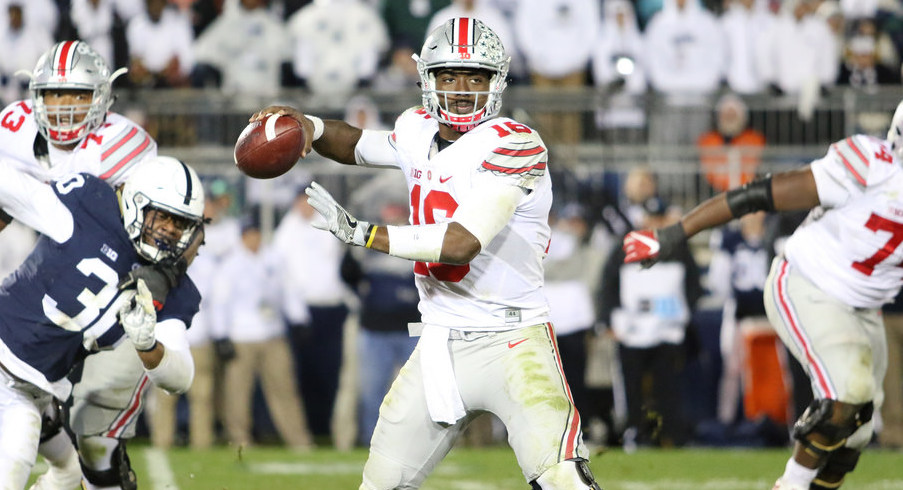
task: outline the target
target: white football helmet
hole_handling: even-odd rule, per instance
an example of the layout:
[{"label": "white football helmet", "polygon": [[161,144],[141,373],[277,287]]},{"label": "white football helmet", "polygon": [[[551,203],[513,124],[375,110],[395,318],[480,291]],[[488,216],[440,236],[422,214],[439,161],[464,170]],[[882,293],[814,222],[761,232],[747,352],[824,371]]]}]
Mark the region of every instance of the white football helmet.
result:
[{"label": "white football helmet", "polygon": [[[196,172],[184,163],[172,157],[159,156],[154,159],[139,164],[128,177],[123,185],[120,195],[120,202],[124,226],[139,255],[153,262],[158,262],[164,258],[180,256],[187,247],[195,230],[203,222],[204,200],[203,186]],[[177,238],[165,236],[155,233],[154,223],[146,220],[146,212],[148,208],[164,212],[181,230],[181,236]]]},{"label": "white football helmet", "polygon": [[886,139],[891,145],[893,153],[897,156],[897,158],[903,159],[903,102],[900,102],[897,107],[893,116],[887,135]]},{"label": "white football helmet", "polygon": [[[114,79],[128,70],[122,68],[113,73],[101,55],[83,41],[63,41],[54,45],[40,57],[30,77],[29,89],[33,98],[36,121],[39,131],[49,142],[66,145],[77,143],[103,123],[107,111],[114,102],[111,85]],[[92,98],[89,104],[47,106],[44,102],[44,91],[49,89],[83,90],[92,92]]]},{"label": "white football helmet", "polygon": [[[423,106],[432,117],[460,132],[465,132],[471,130],[482,122],[498,115],[502,102],[501,95],[507,85],[507,76],[510,58],[506,53],[503,45],[498,36],[480,20],[468,17],[457,17],[449,20],[432,31],[428,36],[419,55],[414,55],[421,81]],[[448,110],[448,95],[463,92],[440,91],[436,89],[435,71],[441,68],[473,68],[486,70],[492,73],[489,92],[471,92],[475,98],[479,95],[487,95],[486,103],[469,114],[455,114]]]}]

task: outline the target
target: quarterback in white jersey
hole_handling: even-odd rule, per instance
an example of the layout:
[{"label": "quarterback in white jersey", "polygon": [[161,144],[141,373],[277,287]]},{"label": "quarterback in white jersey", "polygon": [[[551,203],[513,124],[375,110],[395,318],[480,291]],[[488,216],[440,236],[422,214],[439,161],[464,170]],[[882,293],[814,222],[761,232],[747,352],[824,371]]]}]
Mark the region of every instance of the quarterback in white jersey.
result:
[{"label": "quarterback in white jersey", "polygon": [[[10,103],[0,114],[0,155],[8,155],[18,170],[47,183],[73,173],[89,173],[99,177],[113,187],[120,187],[136,166],[156,158],[158,146],[148,133],[126,117],[109,111],[112,104],[111,83],[120,72],[111,73],[105,62],[90,46],[80,41],[63,41],[50,48],[39,60],[31,76],[32,99]],[[112,461],[114,454],[124,453],[119,441],[133,436],[149,380],[128,341],[113,350],[102,352],[86,359],[80,380],[73,389],[70,425],[85,453],[82,458],[89,487],[114,485],[106,474],[120,473],[120,463]],[[82,476],[75,450],[58,424],[47,421],[42,439],[41,453],[51,463],[49,472],[39,481],[38,488],[70,488],[78,484]],[[0,218],[0,229],[7,224]]]},{"label": "quarterback in white jersey", "polygon": [[410,226],[384,226],[356,220],[315,182],[307,190],[311,204],[326,220],[319,225],[347,243],[413,260],[423,329],[418,345],[385,397],[371,443],[360,489],[418,488],[448,452],[467,423],[482,412],[492,412],[504,422],[524,478],[536,489],[600,489],[589,469],[578,415],[564,376],[547,303],[542,292],[544,258],[550,239],[548,216],[552,201],[551,181],[547,170],[548,152],[536,130],[499,115],[509,60],[497,35],[476,18],[452,18],[431,32],[416,59],[423,92],[423,106],[408,110],[398,118],[393,131],[365,131],[336,120],[325,121],[288,107],[269,107],[251,117],[257,121],[266,113],[280,113],[301,121],[307,141],[302,157],[311,149],[340,163],[401,169],[410,191]]},{"label": "quarterback in white jersey", "polygon": [[880,307],[898,295],[903,277],[903,194],[903,102],[898,106],[886,141],[859,134],[834,143],[825,156],[800,169],[779,173],[711,198],[685,215],[678,224],[661,229],[631,232],[624,239],[625,261],[651,264],[673,252],[675,245],[700,231],[726,223],[732,219],[757,210],[778,211],[811,209],[809,215],[786,242],[784,255],[775,258],[763,294],[768,318],[785,344],[809,374],[815,399],[794,426],[795,449],[774,489],[778,490],[823,490],[839,488],[873,435],[872,413],[880,409],[884,396],[881,384],[887,369],[887,347]]}]

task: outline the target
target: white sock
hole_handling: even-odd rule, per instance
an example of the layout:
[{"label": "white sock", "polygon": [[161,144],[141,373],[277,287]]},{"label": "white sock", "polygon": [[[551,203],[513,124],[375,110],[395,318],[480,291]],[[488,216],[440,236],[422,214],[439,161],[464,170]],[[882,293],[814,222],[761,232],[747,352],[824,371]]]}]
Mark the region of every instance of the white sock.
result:
[{"label": "white sock", "polygon": [[799,464],[791,457],[788,461],[785,467],[785,471],[782,477],[782,481],[786,483],[800,486],[804,488],[808,488],[818,472],[818,469],[813,469],[807,468]]}]

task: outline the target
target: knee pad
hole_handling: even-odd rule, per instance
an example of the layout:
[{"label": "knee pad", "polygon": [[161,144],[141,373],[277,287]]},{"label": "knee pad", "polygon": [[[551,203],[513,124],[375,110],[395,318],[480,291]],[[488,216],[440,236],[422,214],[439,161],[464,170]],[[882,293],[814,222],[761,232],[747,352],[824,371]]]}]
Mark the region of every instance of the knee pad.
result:
[{"label": "knee pad", "polygon": [[406,466],[396,461],[386,457],[371,449],[370,453],[364,468],[360,490],[382,490],[413,489],[420,488],[427,475],[417,469]]},{"label": "knee pad", "polygon": [[829,399],[818,399],[813,401],[793,427],[792,434],[794,438],[805,446],[807,452],[820,459],[826,458],[829,454],[841,448],[844,444],[847,438],[863,425],[871,420],[874,408],[874,403],[870,402],[863,405],[856,405],[839,402]]},{"label": "knee pad", "polygon": [[[81,466],[84,477],[89,484],[100,487],[118,486],[123,490],[137,490],[137,478],[135,473],[131,468],[124,441],[115,439],[96,437],[88,437],[81,440],[79,445]],[[87,462],[82,455],[90,451],[94,454],[95,450],[104,451],[103,457]]]},{"label": "knee pad", "polygon": [[533,490],[556,490],[575,489],[602,490],[600,485],[596,481],[585,459],[576,459],[563,461],[549,468],[538,477],[530,483]]}]

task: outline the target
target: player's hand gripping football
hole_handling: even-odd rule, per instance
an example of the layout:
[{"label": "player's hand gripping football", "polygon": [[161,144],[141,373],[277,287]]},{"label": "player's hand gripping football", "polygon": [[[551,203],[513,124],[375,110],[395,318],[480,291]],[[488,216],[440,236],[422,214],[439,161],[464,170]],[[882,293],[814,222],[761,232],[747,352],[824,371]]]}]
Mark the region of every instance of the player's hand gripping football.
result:
[{"label": "player's hand gripping football", "polygon": [[309,204],[317,210],[325,218],[325,223],[314,222],[313,226],[319,229],[326,230],[330,232],[345,243],[364,247],[366,243],[366,236],[370,223],[358,220],[351,215],[335,201],[331,194],[316,182],[312,182],[305,192],[309,197]]},{"label": "player's hand gripping football", "polygon": [[152,295],[143,279],[137,279],[137,292],[132,300],[123,305],[119,312],[119,320],[126,334],[132,342],[137,351],[151,351],[156,345],[155,335],[156,319],[156,314],[153,303]]},{"label": "player's hand gripping football", "polygon": [[667,227],[655,230],[630,231],[624,238],[622,248],[625,254],[624,263],[630,263],[639,262],[645,268],[650,267],[660,260],[666,260],[672,257],[677,249],[686,241],[686,235],[682,226],[679,222]]},{"label": "player's hand gripping football", "polygon": [[292,107],[288,106],[280,106],[269,106],[261,110],[254,114],[249,118],[249,122],[252,122],[263,119],[269,114],[277,114],[293,118],[301,123],[304,136],[304,147],[301,153],[301,158],[306,157],[312,148],[314,129],[314,125],[303,113]]}]

